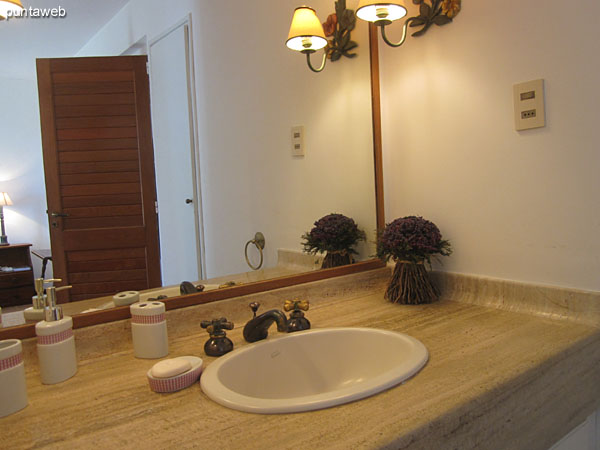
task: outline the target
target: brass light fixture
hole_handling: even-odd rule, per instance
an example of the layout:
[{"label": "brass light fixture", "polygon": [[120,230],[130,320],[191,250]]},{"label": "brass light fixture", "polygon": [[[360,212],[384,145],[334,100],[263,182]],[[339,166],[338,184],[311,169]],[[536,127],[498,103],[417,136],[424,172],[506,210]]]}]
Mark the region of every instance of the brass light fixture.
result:
[{"label": "brass light fixture", "polygon": [[9,245],[7,237],[5,233],[5,229],[3,209],[4,206],[9,206],[13,204],[9,196],[6,192],[0,192],[0,228],[1,232],[0,237],[0,246],[4,246]]},{"label": "brass light fixture", "polygon": [[402,36],[399,42],[393,43],[386,37],[385,27],[394,21],[403,18],[407,13],[404,0],[397,0],[393,2],[384,2],[380,0],[360,0],[356,13],[358,18],[373,23],[381,29],[382,38],[387,45],[394,47],[398,47],[405,43],[407,36],[407,27],[422,27],[421,29],[412,34],[412,36],[419,36],[425,33],[431,25],[444,25],[450,23],[460,10],[461,6],[461,0],[430,0],[429,4],[426,0],[413,0],[413,3],[419,5],[419,15],[417,16],[408,18],[404,23]]},{"label": "brass light fixture", "polygon": [[[326,60],[337,61],[343,57],[354,58],[358,54],[351,52],[359,45],[350,38],[356,24],[356,18],[354,10],[346,8],[346,0],[336,0],[335,5],[335,12],[329,15],[325,23],[321,24],[313,8],[305,6],[300,7],[295,10],[286,45],[291,49],[307,54],[307,62],[310,69],[315,72],[319,72],[323,70]],[[312,66],[310,59],[310,54],[321,48],[324,48],[323,62],[317,69]]]},{"label": "brass light fixture", "polygon": [[316,69],[311,65],[310,55],[320,49],[326,47],[327,41],[322,25],[318,18],[314,9],[307,6],[302,6],[295,9],[286,44],[288,48],[306,54],[308,67],[314,72],[321,72],[324,68],[326,60],[326,52],[323,56],[323,60],[321,66]]},{"label": "brass light fixture", "polygon": [[[350,39],[350,34],[355,26],[355,17],[380,27],[382,38],[386,44],[392,47],[399,47],[406,41],[408,27],[422,27],[411,35],[415,37],[422,35],[433,25],[441,26],[450,23],[461,10],[461,0],[412,0],[415,5],[419,5],[419,15],[406,19],[403,25],[402,37],[399,42],[391,42],[386,35],[386,26],[397,20],[401,19],[407,15],[405,0],[396,0],[392,2],[379,0],[360,0],[355,15],[352,10],[346,8],[346,0],[337,0],[335,4],[336,12],[328,17],[327,22],[321,25],[314,9],[307,6],[297,7],[294,13],[286,45],[291,49],[306,54],[308,67],[314,72],[321,72],[325,66],[326,61],[329,57],[333,62],[344,56],[351,58],[357,55],[350,52],[359,45]],[[311,64],[310,55],[323,47],[325,49],[321,66],[317,69]],[[334,37],[329,42],[327,36]],[[324,25],[328,31],[324,32]]]},{"label": "brass light fixture", "polygon": [[25,9],[22,5],[21,0],[0,0],[0,20],[5,19],[8,15],[8,11],[19,11]]}]

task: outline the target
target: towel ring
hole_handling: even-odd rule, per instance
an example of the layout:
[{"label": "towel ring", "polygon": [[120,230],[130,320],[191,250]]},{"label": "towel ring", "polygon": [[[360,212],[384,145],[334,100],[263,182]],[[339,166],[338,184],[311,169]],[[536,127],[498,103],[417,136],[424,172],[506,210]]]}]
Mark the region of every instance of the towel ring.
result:
[{"label": "towel ring", "polygon": [[[250,240],[246,243],[244,253],[245,251],[245,259],[249,267],[253,270],[257,270],[261,268],[264,260],[263,254],[263,250],[265,246],[265,240],[264,235],[260,232],[256,232],[254,239]],[[260,254],[260,262],[257,266],[253,266],[248,257],[248,247],[251,243],[255,245],[258,250]]]}]

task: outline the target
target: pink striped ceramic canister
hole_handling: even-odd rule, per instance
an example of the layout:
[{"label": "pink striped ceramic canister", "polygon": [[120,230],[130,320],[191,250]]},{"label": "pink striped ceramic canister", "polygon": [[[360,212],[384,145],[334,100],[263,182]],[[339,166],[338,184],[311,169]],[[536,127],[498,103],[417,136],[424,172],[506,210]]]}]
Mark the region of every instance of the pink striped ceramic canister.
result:
[{"label": "pink striped ceramic canister", "polygon": [[0,417],[7,416],[24,408],[28,405],[25,376],[25,372],[22,354],[22,345],[20,340],[16,339],[0,340]]},{"label": "pink striped ceramic canister", "polygon": [[135,356],[139,358],[152,359],[162,358],[168,354],[168,344],[167,327],[165,315],[165,306],[163,302],[157,301],[146,301],[144,302],[135,303],[130,306],[132,336]]}]

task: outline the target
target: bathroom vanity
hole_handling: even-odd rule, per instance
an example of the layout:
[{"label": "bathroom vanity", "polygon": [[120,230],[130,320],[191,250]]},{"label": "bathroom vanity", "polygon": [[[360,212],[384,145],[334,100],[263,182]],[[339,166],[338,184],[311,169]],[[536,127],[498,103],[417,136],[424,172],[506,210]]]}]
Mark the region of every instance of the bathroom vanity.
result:
[{"label": "bathroom vanity", "polygon": [[[302,413],[265,415],[245,413],[223,407],[206,397],[198,384],[173,394],[151,393],[145,374],[156,361],[136,359],[132,352],[130,322],[126,320],[75,330],[79,359],[79,373],[60,385],[44,386],[39,381],[34,339],[23,340],[29,402],[26,409],[0,420],[4,442],[11,442],[11,448],[81,448],[91,445],[101,448],[282,448],[507,449],[548,449],[600,406],[600,330],[596,324],[600,312],[594,294],[568,295],[560,289],[535,289],[525,286],[504,286],[498,281],[447,275],[438,279],[445,295],[439,302],[430,305],[404,306],[387,303],[383,297],[390,270],[376,270],[167,312],[171,356],[200,355],[207,366],[216,359],[203,355],[202,346],[208,335],[200,327],[201,320],[225,316],[236,325],[228,334],[237,348],[247,345],[242,337],[243,326],[252,316],[247,303],[259,301],[263,309],[280,308],[286,299],[303,298],[312,302],[307,315],[314,327],[368,327],[403,332],[420,340],[429,350],[429,362],[417,375],[398,386],[368,398],[332,408]],[[272,326],[268,340],[279,334]],[[361,354],[356,354],[354,363],[361,364]]]}]

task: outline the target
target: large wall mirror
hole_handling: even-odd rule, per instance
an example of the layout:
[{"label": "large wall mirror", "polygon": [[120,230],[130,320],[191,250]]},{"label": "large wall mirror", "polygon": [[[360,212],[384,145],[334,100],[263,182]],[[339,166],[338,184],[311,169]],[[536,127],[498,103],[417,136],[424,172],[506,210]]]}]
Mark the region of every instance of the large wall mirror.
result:
[{"label": "large wall mirror", "polygon": [[[299,4],[291,0],[277,1],[261,0],[253,2],[181,1],[166,10],[157,2],[110,2],[124,5],[77,53],[54,56],[79,57],[148,54],[160,233],[162,286],[173,286],[168,295],[175,296],[182,280],[208,285],[206,292],[173,299],[167,307],[180,307],[376,267],[381,264],[373,259],[375,231],[382,218],[382,201],[376,197],[376,186],[382,186],[374,156],[374,120],[377,129],[377,112],[373,115],[372,66],[376,58],[376,39],[371,50],[368,25],[358,20],[352,37],[359,45],[356,58],[330,62],[322,73],[314,74],[307,68],[304,56],[287,49],[284,45],[293,11]],[[367,236],[367,241],[359,244],[355,265],[338,269],[320,269],[320,258],[302,254],[302,234],[310,230],[317,219],[330,213],[340,213],[354,219]],[[135,285],[106,282],[110,292],[89,293],[63,305],[66,313],[74,316],[76,326],[127,317],[124,308],[113,308],[110,294],[139,288]],[[292,127],[304,127],[304,156],[292,155]],[[334,10],[334,0],[315,0],[312,4],[323,23]],[[260,251],[251,241],[259,231],[265,238],[261,268],[253,271],[246,262],[245,249],[251,265],[259,265]],[[2,39],[9,39],[12,25],[18,30],[36,23],[9,23],[0,31]],[[103,6],[97,2],[83,1],[88,14]],[[81,13],[75,10],[62,19],[64,28]],[[17,335],[32,336],[32,327],[20,326]],[[235,282],[236,286],[218,289],[226,282]],[[47,26],[47,40],[51,41],[52,27]],[[162,12],[154,15],[151,4]]]}]

